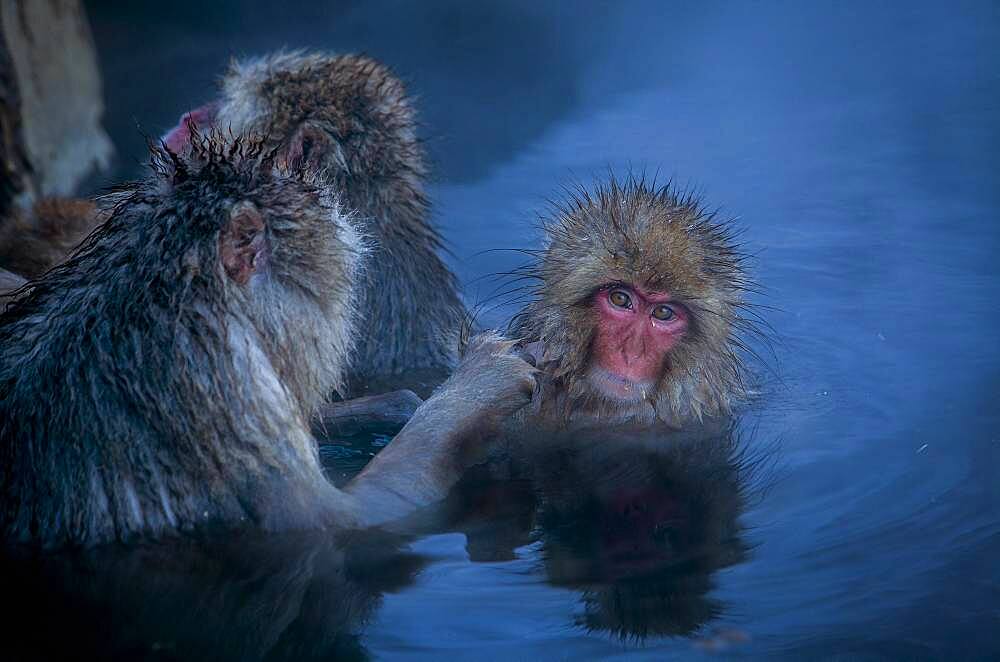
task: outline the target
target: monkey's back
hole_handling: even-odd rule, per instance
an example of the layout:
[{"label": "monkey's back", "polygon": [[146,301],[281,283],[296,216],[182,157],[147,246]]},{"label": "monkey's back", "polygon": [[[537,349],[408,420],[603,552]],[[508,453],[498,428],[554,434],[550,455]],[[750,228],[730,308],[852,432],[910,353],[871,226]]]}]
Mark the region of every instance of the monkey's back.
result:
[{"label": "monkey's back", "polygon": [[[89,544],[212,526],[273,525],[280,520],[291,527],[316,521],[331,489],[322,474],[290,379],[278,373],[262,342],[266,332],[247,312],[248,293],[229,286],[220,261],[219,234],[234,203],[247,195],[292,187],[286,196],[260,202],[281,210],[310,200],[307,186],[268,180],[270,169],[258,174],[256,154],[208,141],[201,166],[188,169],[180,162],[114,194],[115,212],[72,258],[43,276],[0,314],[0,537],[8,542],[46,545]],[[279,210],[273,243],[292,230]],[[320,223],[330,210],[319,205],[315,212]]]}]

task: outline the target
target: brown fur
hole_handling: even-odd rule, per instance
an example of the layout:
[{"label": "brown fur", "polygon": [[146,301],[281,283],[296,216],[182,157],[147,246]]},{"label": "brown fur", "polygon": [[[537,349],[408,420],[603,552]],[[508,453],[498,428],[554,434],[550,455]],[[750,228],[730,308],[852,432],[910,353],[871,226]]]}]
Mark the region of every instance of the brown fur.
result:
[{"label": "brown fur", "polygon": [[[513,320],[510,331],[527,343],[542,341],[545,350],[540,365],[549,381],[540,407],[550,414],[648,422],[658,420],[672,424],[726,413],[742,389],[742,364],[735,351],[743,345],[737,333],[750,325],[739,313],[746,306],[741,295],[751,286],[730,230],[705,211],[698,201],[669,187],[655,188],[634,178],[621,183],[613,178],[590,192],[580,189],[543,222],[547,242],[526,274],[538,281],[533,300]],[[690,325],[682,341],[670,351],[654,393],[645,401],[627,405],[604,398],[583,378],[591,360],[591,348],[596,320],[590,302],[595,291],[614,283],[633,283],[653,290],[668,291],[691,311]]]},{"label": "brown fur", "polygon": [[459,330],[465,315],[454,278],[438,256],[442,240],[428,220],[429,208],[423,184],[427,171],[422,148],[416,136],[416,117],[402,82],[385,66],[363,56],[287,53],[233,64],[222,83],[223,94],[216,120],[220,128],[260,131],[288,160],[317,169],[341,194],[345,208],[355,213],[363,230],[372,240],[372,252],[358,306],[363,311],[351,381],[360,387],[373,378],[419,369],[452,369],[455,363]]},{"label": "brown fur", "polygon": [[28,278],[37,278],[56,265],[64,261],[69,255],[100,222],[100,216],[94,203],[87,200],[67,198],[49,198],[38,201],[30,211],[17,210],[0,227],[0,267]]}]

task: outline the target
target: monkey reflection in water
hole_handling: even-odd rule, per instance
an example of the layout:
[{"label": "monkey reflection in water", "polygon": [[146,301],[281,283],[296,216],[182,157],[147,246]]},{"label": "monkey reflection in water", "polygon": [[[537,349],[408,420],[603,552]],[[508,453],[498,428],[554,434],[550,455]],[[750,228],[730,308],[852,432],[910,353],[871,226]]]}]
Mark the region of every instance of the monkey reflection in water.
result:
[{"label": "monkey reflection in water", "polygon": [[[715,571],[747,560],[749,550],[739,518],[745,508],[767,483],[770,451],[752,448],[731,422],[681,431],[661,428],[588,429],[571,432],[540,428],[509,441],[509,446],[464,476],[436,516],[445,520],[426,525],[440,531],[460,531],[467,536],[467,553],[473,562],[513,561],[521,547],[539,542],[545,580],[554,586],[573,588],[581,592],[583,611],[575,618],[578,626],[628,639],[662,636],[697,636],[724,612],[724,606],[710,596]],[[325,461],[328,472],[338,473],[343,456]]]},{"label": "monkey reflection in water", "polygon": [[577,622],[591,630],[605,630],[621,636],[692,635],[722,613],[722,605],[708,596],[714,571],[744,561],[748,552],[738,519],[745,503],[748,475],[758,465],[739,455],[731,435],[722,439],[693,438],[666,443],[649,432],[644,438],[625,440],[592,437],[580,448],[543,450],[539,465],[554,464],[552,471],[535,477],[539,498],[537,517],[548,582],[582,590],[584,610]]},{"label": "monkey reflection in water", "polygon": [[248,532],[201,538],[173,538],[128,546],[116,545],[38,556],[5,556],[0,566],[6,598],[18,601],[16,613],[0,621],[6,659],[76,659],[351,660],[370,659],[359,635],[380,604],[382,594],[406,588],[426,562],[422,557],[405,551],[397,538],[376,532],[334,537],[328,530],[271,535]]}]

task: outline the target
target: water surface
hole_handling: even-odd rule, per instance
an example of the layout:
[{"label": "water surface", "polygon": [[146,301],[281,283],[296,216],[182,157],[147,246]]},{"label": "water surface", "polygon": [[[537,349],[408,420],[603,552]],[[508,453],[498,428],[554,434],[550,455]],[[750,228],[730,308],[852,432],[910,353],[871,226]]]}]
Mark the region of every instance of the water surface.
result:
[{"label": "water surface", "polygon": [[[437,659],[688,658],[720,650],[732,657],[789,659],[983,659],[1000,657],[1000,372],[998,255],[1000,234],[1000,10],[994,3],[599,3],[514,2],[480,8],[461,3],[170,3],[139,10],[93,1],[90,6],[109,98],[108,126],[123,158],[114,177],[134,173],[143,148],[133,118],[152,134],[169,127],[182,111],[212,96],[212,81],[229,56],[295,46],[364,51],[395,66],[417,94],[435,170],[434,212],[452,251],[449,260],[486,324],[502,325],[516,308],[495,296],[501,273],[521,263],[518,253],[492,250],[537,245],[536,215],[562,186],[632,169],[695,188],[743,227],[774,333],[773,351],[755,368],[761,393],[736,422],[742,445],[753,455],[767,449],[776,459],[765,491],[715,472],[717,510],[694,499],[690,483],[656,479],[663,488],[629,497],[626,479],[596,500],[627,508],[631,500],[657,505],[634,528],[717,519],[725,524],[669,543],[694,565],[679,567],[657,549],[614,551],[630,529],[611,522],[606,538],[586,525],[600,520],[601,508],[573,510],[567,527],[547,490],[559,480],[516,482],[480,496],[487,516],[404,544],[400,553],[421,558],[400,580],[365,590],[378,597],[347,623],[353,655]],[[646,562],[668,574],[668,583],[649,580],[644,598],[611,590],[625,577],[643,576]],[[290,619],[301,626],[282,631],[295,642],[327,641],[329,621]],[[658,467],[659,456],[636,450],[636,467]],[[218,627],[238,632],[247,622],[236,613]],[[666,617],[655,596],[681,596]],[[602,472],[591,463],[583,473],[597,485]]]}]

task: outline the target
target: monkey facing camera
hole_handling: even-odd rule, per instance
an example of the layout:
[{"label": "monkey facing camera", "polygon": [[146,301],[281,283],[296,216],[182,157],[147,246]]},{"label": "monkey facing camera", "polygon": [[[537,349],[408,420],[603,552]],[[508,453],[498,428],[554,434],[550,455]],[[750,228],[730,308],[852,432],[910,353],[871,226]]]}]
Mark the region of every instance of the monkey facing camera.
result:
[{"label": "monkey facing camera", "polygon": [[748,348],[744,336],[760,334],[757,315],[743,295],[754,288],[732,230],[703,208],[697,200],[668,186],[660,188],[632,178],[623,182],[613,178],[589,191],[581,189],[556,208],[544,224],[545,244],[536,253],[536,261],[517,274],[528,278],[532,300],[514,318],[508,331],[535,355],[544,379],[535,415],[588,423],[665,423],[676,426],[727,413],[744,391],[745,369],[739,354]]}]

